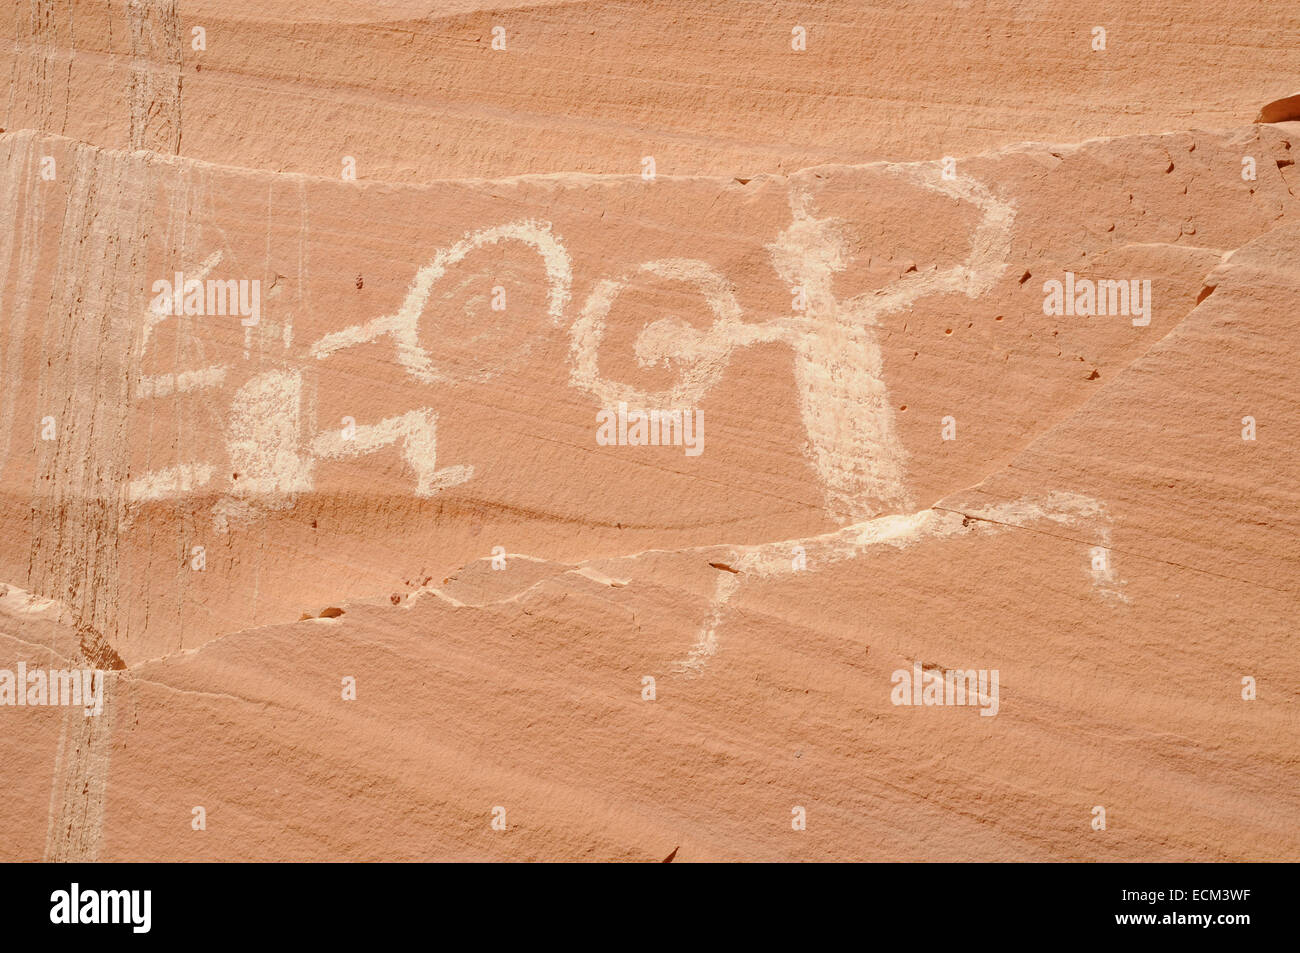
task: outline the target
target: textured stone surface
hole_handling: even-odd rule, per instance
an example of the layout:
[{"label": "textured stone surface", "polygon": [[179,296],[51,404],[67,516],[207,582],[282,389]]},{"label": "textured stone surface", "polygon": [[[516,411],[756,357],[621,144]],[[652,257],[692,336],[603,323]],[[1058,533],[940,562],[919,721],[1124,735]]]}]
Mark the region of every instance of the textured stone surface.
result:
[{"label": "textured stone surface", "polygon": [[[108,667],[104,711],[0,705],[0,757],[10,766],[0,824],[5,859],[636,859],[713,859],[1300,859],[1295,621],[1300,565],[1297,124],[1286,106],[1296,68],[1295,16],[1274,4],[1164,3],[1125,12],[1103,3],[547,4],[407,3],[25,2],[0,27],[11,82],[0,157],[0,544],[0,665]],[[703,449],[599,444],[597,413],[620,404],[700,412]],[[998,671],[997,706],[894,705],[893,673],[914,669]],[[1045,282],[1149,281],[1148,315],[1045,314]],[[258,281],[258,316],[163,314],[155,282]],[[807,27],[807,51],[791,50],[793,25]]]}]

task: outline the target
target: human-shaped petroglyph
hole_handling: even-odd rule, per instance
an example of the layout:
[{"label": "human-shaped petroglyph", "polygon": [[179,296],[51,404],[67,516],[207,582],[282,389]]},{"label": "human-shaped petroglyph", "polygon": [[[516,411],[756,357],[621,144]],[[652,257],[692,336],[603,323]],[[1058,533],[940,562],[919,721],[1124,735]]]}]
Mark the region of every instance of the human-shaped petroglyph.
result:
[{"label": "human-shaped petroglyph", "polygon": [[[268,510],[290,506],[298,494],[314,489],[317,461],[368,454],[399,443],[415,478],[414,494],[423,498],[471,479],[473,466],[436,467],[436,412],[426,406],[353,427],[346,435],[336,429],[315,430],[314,409],[303,409],[304,368],[288,361],[256,375],[236,389],[229,403],[225,432],[227,457],[232,476],[221,499],[213,506],[214,526],[224,533],[232,519],[251,520]],[[324,360],[346,349],[390,336],[394,340],[397,362],[420,383],[449,383],[454,379],[439,368],[418,340],[419,323],[435,283],[473,250],[503,242],[517,242],[536,251],[546,271],[548,316],[554,325],[562,319],[572,278],[570,257],[548,224],[525,220],[471,232],[454,245],[437,251],[431,261],[419,270],[401,306],[395,313],[325,335],[308,349],[308,359]],[[127,505],[186,496],[212,483],[219,471],[215,463],[186,463],[151,471],[131,480],[126,491]],[[161,398],[224,385],[233,369],[227,364],[215,364],[164,374],[139,376],[133,392],[136,399]],[[152,305],[142,324],[137,352],[143,359],[155,327],[172,315],[168,309]],[[527,342],[511,356],[496,350],[486,356],[490,365],[472,379],[487,380],[527,354]],[[217,250],[192,272],[185,284],[201,283],[224,256]],[[287,323],[282,332],[287,350],[293,335]]]},{"label": "human-shaped petroglyph", "polygon": [[[795,392],[807,434],[809,457],[823,487],[828,514],[843,524],[912,506],[905,478],[905,453],[897,436],[876,330],[882,316],[905,309],[925,295],[957,292],[974,297],[986,292],[1005,270],[1015,209],[968,175],[947,180],[937,166],[885,164],[877,168],[928,190],[972,204],[983,214],[972,236],[967,260],[946,270],[908,274],[884,288],[839,302],[832,281],[850,262],[838,222],[815,215],[813,198],[797,176],[788,195],[793,219],[768,248],[776,272],[788,285],[801,287],[804,311],[746,323],[729,283],[706,262],[684,258],[647,262],[616,278],[599,280],[571,327],[571,384],[590,393],[607,408],[622,402],[647,409],[665,410],[699,403],[720,378],[737,348],[774,341],[788,342],[794,353]],[[639,273],[685,283],[698,290],[716,320],[703,331],[678,319],[662,318],[646,326],[634,345],[638,363],[646,368],[666,361],[679,369],[678,381],[666,391],[650,392],[603,376],[597,359],[609,312],[616,298]]]}]

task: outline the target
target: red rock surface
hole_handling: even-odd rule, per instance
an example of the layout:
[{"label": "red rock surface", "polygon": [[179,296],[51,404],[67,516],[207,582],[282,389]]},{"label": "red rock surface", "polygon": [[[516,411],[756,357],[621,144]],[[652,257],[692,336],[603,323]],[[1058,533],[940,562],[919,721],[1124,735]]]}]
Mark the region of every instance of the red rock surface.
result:
[{"label": "red rock surface", "polygon": [[[0,27],[11,82],[0,157],[0,582],[0,666],[108,668],[103,709],[6,705],[0,680],[0,757],[9,768],[0,826],[3,859],[627,859],[1232,860],[1300,860],[1294,617],[1300,580],[1299,204],[1296,197],[1295,15],[1271,3],[1037,3],[622,4],[345,2],[24,2]],[[703,451],[598,442],[597,414],[619,406],[699,411]],[[258,284],[257,314],[167,314],[156,285],[175,276]],[[1045,314],[1047,283],[1149,281],[1147,314]],[[896,705],[895,672],[997,671],[998,687],[968,706]]]}]

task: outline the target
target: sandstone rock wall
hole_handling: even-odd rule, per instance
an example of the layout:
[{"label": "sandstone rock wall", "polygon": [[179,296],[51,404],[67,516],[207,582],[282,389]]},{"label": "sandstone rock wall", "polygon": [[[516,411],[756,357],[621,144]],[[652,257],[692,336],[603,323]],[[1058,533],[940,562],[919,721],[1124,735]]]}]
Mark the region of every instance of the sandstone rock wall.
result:
[{"label": "sandstone rock wall", "polygon": [[[0,26],[10,84],[0,165],[0,663],[106,668],[103,712],[2,704],[8,786],[0,854],[9,859],[663,859],[1193,860],[1297,858],[1297,667],[1292,637],[1299,573],[1297,122],[1250,123],[1262,107],[1293,92],[1295,16],[1276,4],[949,3],[693,4],[355,4],[25,0]],[[964,707],[898,704],[898,673],[997,672],[998,686]],[[621,409],[678,411],[692,436],[654,447],[601,439],[600,421]],[[1051,282],[1069,288],[1070,308],[1048,314]]]}]

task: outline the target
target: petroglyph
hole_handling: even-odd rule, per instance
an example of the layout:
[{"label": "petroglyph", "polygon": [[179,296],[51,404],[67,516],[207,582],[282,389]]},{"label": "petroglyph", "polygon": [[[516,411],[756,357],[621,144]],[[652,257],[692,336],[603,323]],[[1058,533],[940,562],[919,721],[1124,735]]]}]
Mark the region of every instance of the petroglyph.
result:
[{"label": "petroglyph", "polygon": [[[828,512],[839,522],[852,522],[911,505],[905,482],[905,454],[896,434],[874,327],[883,315],[906,307],[924,295],[951,292],[980,295],[1002,271],[1014,211],[969,177],[945,180],[935,167],[903,165],[884,167],[923,188],[973,204],[983,212],[967,261],[948,270],[908,275],[888,287],[841,302],[832,293],[832,279],[849,261],[836,221],[815,216],[807,189],[796,179],[789,198],[793,221],[767,249],[781,279],[806,289],[806,312],[747,322],[728,280],[706,261],[668,258],[642,263],[620,277],[599,279],[570,328],[571,383],[611,407],[623,402],[649,410],[698,405],[720,379],[736,351],[759,343],[786,342],[794,351],[794,375],[812,463],[825,491]],[[232,515],[250,519],[260,509],[281,508],[314,486],[315,462],[371,452],[400,441],[415,476],[415,496],[428,496],[471,479],[472,465],[438,471],[434,455],[436,414],[425,407],[363,427],[346,437],[326,429],[303,441],[300,433],[317,429],[302,418],[303,358],[290,358],[290,369],[267,372],[239,387],[228,408],[227,450],[232,477],[226,498],[214,505],[215,525],[225,531]],[[393,340],[397,362],[416,382],[452,385],[456,378],[438,367],[418,339],[421,319],[437,324],[437,315],[425,316],[435,284],[476,249],[512,241],[536,251],[546,271],[547,317],[552,325],[562,324],[573,278],[571,258],[549,222],[525,220],[470,232],[419,269],[398,311],[322,336],[305,353],[318,361],[389,336]],[[641,367],[670,365],[679,371],[676,385],[654,393],[603,377],[598,357],[608,315],[620,292],[640,273],[696,288],[716,321],[704,332],[670,316],[649,323],[634,343]],[[213,462],[177,465],[132,479],[126,496],[133,503],[183,496],[204,487],[220,470]],[[136,398],[159,398],[224,385],[234,368],[215,364],[169,373],[139,377]],[[484,381],[518,363],[529,350],[526,339],[513,355],[488,354],[490,365],[470,379]],[[153,329],[171,314],[154,302],[140,332],[140,353],[147,353]],[[223,259],[218,249],[188,276],[200,284]]]},{"label": "petroglyph", "polygon": [[[824,492],[827,513],[846,528],[829,536],[781,541],[735,551],[738,573],[719,578],[699,641],[677,670],[697,675],[715,651],[728,604],[749,578],[793,571],[787,552],[801,546],[820,565],[856,556],[873,547],[948,536],[962,528],[961,520],[932,510],[906,512],[913,504],[906,482],[906,454],[897,434],[876,329],[883,318],[929,295],[958,293],[977,298],[1005,271],[1015,208],[969,176],[945,177],[939,164],[886,164],[877,168],[921,188],[974,206],[981,213],[966,260],[947,269],[908,273],[888,285],[840,302],[833,292],[833,278],[851,262],[840,221],[817,214],[808,174],[794,176],[788,194],[792,222],[767,246],[773,268],[784,283],[802,289],[804,311],[748,322],[727,278],[704,260],[676,258],[645,262],[614,278],[599,278],[570,327],[570,383],[606,406],[630,404],[650,410],[699,405],[722,376],[737,351],[753,345],[780,341],[792,347],[795,392],[808,439],[807,454]],[[346,430],[321,430],[305,441],[300,435],[316,426],[302,419],[303,369],[266,371],[241,386],[230,403],[227,443],[230,467],[239,477],[213,511],[215,528],[226,532],[232,519],[249,520],[314,488],[317,461],[362,455],[399,443],[415,478],[414,495],[424,498],[473,478],[473,465],[436,468],[436,412],[426,407]],[[454,384],[419,343],[419,326],[438,280],[476,249],[502,242],[519,242],[539,254],[547,276],[547,315],[553,325],[562,324],[573,278],[571,257],[548,222],[522,221],[470,232],[418,271],[398,311],[323,336],[305,352],[317,361],[388,336],[393,340],[398,364],[415,380],[427,384]],[[639,367],[668,366],[678,374],[671,388],[652,392],[604,376],[598,359],[610,311],[629,283],[642,274],[697,290],[715,321],[704,331],[669,315],[648,323],[633,343]],[[133,480],[127,496],[135,502],[187,495],[210,481],[217,469],[208,463],[174,466]],[[135,394],[156,397],[222,384],[232,368],[216,365],[141,379]],[[1018,515],[1054,521],[1078,516],[1078,501],[1053,500],[1051,506],[1022,502]],[[507,369],[508,362],[500,357],[473,379],[484,380]],[[215,251],[194,275],[201,281],[222,258]],[[159,311],[145,323],[141,348],[147,347],[150,330],[166,316]]]},{"label": "petroglyph", "polygon": [[[809,441],[808,454],[823,485],[828,512],[839,522],[854,522],[912,505],[905,478],[905,453],[895,431],[893,407],[887,393],[880,349],[873,330],[884,315],[905,309],[923,296],[958,292],[974,298],[988,290],[1005,269],[1015,209],[968,175],[945,180],[938,165],[889,164],[880,168],[922,188],[972,204],[983,214],[973,234],[968,259],[943,271],[909,274],[888,286],[841,302],[833,295],[833,276],[847,267],[850,258],[837,221],[816,216],[804,176],[795,176],[789,196],[793,221],[768,248],[774,268],[785,283],[802,288],[807,302],[805,312],[774,317],[760,323],[746,322],[728,281],[705,261],[676,259],[647,262],[622,277],[598,281],[571,329],[572,384],[591,393],[606,408],[625,402],[631,406],[664,409],[698,404],[720,378],[736,349],[774,341],[788,342],[794,352],[795,390]],[[643,273],[696,287],[716,320],[705,332],[672,317],[648,324],[634,345],[641,367],[665,364],[679,369],[679,381],[667,391],[649,392],[605,378],[598,368],[598,354],[610,308],[634,276]]]},{"label": "petroglyph", "polygon": [[[569,328],[570,384],[608,407],[627,403],[648,410],[699,406],[745,347],[778,342],[791,348],[795,396],[807,438],[806,455],[821,488],[827,515],[845,528],[831,534],[733,549],[727,564],[737,570],[720,577],[697,643],[677,671],[697,675],[718,647],[718,633],[733,599],[750,579],[797,571],[787,554],[797,546],[818,567],[863,554],[873,547],[947,537],[963,529],[962,519],[936,510],[915,511],[876,332],[885,316],[909,308],[924,296],[956,293],[977,298],[1006,270],[1015,208],[969,176],[946,177],[938,163],[875,165],[876,171],[974,207],[979,213],[965,260],[949,268],[913,271],[880,288],[840,301],[832,283],[852,262],[842,222],[817,211],[814,179],[804,172],[792,177],[787,194],[791,221],[766,248],[778,279],[801,292],[803,310],[748,320],[727,277],[706,261],[678,257],[637,264],[616,277],[598,279]],[[420,341],[420,325],[436,329],[440,316],[431,302],[439,280],[477,249],[514,242],[537,254],[545,272],[548,325],[563,326],[574,276],[571,258],[550,222],[524,220],[471,231],[420,267],[397,311],[324,335],[300,353],[292,353],[288,321],[283,324],[280,367],[256,374],[236,388],[225,410],[225,461],[181,463],[133,478],[125,492],[129,504],[184,497],[209,486],[225,470],[224,495],[212,506],[213,526],[220,532],[286,506],[315,488],[319,463],[364,455],[398,444],[413,476],[413,496],[428,497],[473,479],[474,465],[436,466],[437,412],[424,406],[371,422],[322,429],[304,395],[315,365],[352,348],[391,338],[397,363],[413,381],[434,386],[486,380],[520,364],[532,342],[484,355],[487,365],[466,378],[439,367]],[[714,323],[701,330],[669,314],[646,324],[633,343],[636,362],[642,368],[668,367],[677,375],[671,387],[653,392],[605,376],[599,358],[611,310],[630,283],[641,275],[690,287],[701,297]],[[134,398],[155,399],[228,387],[236,368],[230,364],[211,364],[138,378]],[[1021,518],[1059,520],[1080,516],[1078,501],[1052,499],[1019,503]],[[139,354],[147,354],[154,329],[171,314],[154,303],[140,329]],[[200,284],[224,258],[218,249],[188,275]]]},{"label": "petroglyph", "polygon": [[[645,262],[631,272],[616,279],[602,279],[596,285],[571,329],[571,384],[592,393],[603,407],[615,407],[620,401],[639,408],[664,410],[697,405],[717,382],[736,348],[783,338],[786,329],[778,325],[763,327],[745,323],[731,287],[708,263],[699,260],[673,259]],[[681,367],[680,380],[670,390],[652,393],[644,392],[633,385],[622,384],[603,378],[598,366],[598,352],[605,330],[607,316],[619,293],[641,272],[667,280],[686,283],[698,289],[716,320],[707,333],[672,318],[659,319],[643,330],[636,344],[637,362],[644,367],[670,362]]]},{"label": "petroglyph", "polygon": [[[1053,492],[1044,499],[1025,499],[962,511],[946,509],[940,505],[913,513],[882,516],[818,536],[750,546],[730,546],[727,564],[739,572],[720,576],[706,620],[688,656],[674,665],[675,672],[691,676],[700,675],[707,661],[719,651],[719,633],[730,602],[746,581],[820,570],[886,546],[902,549],[925,540],[950,538],[973,532],[994,533],[1043,521],[1070,526],[1088,525],[1103,538],[1109,539],[1109,527],[1104,521],[1105,508],[1094,499],[1076,494]],[[792,565],[791,552],[800,553],[799,569]]]},{"label": "petroglyph", "polygon": [[[569,256],[559,239],[552,234],[550,222],[522,221],[474,231],[449,248],[437,250],[431,262],[418,271],[405,299],[397,312],[323,336],[309,351],[314,358],[323,359],[343,349],[391,335],[395,343],[397,360],[415,380],[425,383],[452,382],[452,378],[436,367],[429,353],[419,345],[418,333],[420,319],[434,286],[450,266],[460,262],[475,249],[505,241],[517,241],[531,247],[541,256],[546,272],[548,287],[548,316],[557,326],[562,320],[572,281],[572,268]],[[499,360],[499,355],[484,355],[497,366],[475,376],[473,380],[487,380],[507,369],[507,364]],[[525,347],[514,357],[521,358],[528,352]]]}]

